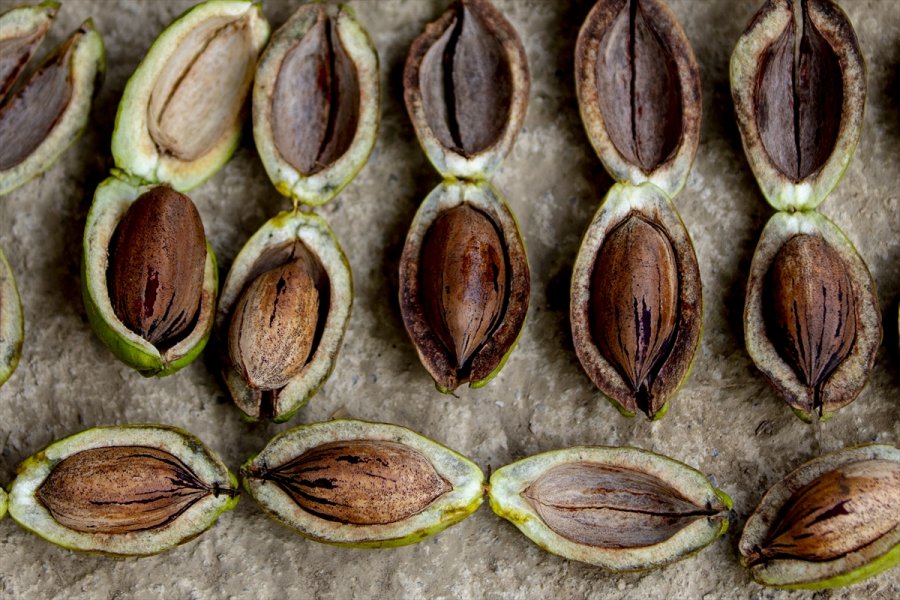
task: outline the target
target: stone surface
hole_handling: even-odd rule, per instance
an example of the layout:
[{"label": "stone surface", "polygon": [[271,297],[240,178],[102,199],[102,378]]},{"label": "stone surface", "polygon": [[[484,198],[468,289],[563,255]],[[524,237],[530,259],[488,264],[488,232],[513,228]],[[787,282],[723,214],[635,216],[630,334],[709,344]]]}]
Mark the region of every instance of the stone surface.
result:
[{"label": "stone surface", "polygon": [[[568,326],[568,278],[584,230],[611,182],[589,145],[579,120],[572,76],[575,38],[592,1],[495,0],[525,40],[534,83],[524,131],[494,182],[519,220],[532,267],[532,308],[519,344],[502,373],[483,390],[460,389],[456,397],[440,395],[418,361],[400,320],[397,298],[397,263],[414,210],[439,180],[418,146],[402,103],[401,74],[407,48],[424,25],[442,12],[447,0],[351,0],[381,54],[383,97],[380,139],[368,165],[338,198],[320,211],[335,229],[353,268],[356,295],[351,322],[334,375],[306,409],[285,426],[243,424],[215,375],[210,353],[171,378],[146,380],[114,359],[89,329],[80,296],[81,237],[93,190],[112,166],[109,145],[117,103],[127,79],[159,31],[192,2],[66,0],[51,36],[57,41],[91,14],[108,47],[109,71],[88,132],[49,172],[0,201],[0,241],[18,278],[26,319],[25,349],[19,369],[0,391],[0,481],[10,482],[17,464],[55,439],[99,424],[164,421],[198,434],[234,470],[277,432],[298,423],[327,419],[340,408],[359,418],[402,424],[462,452],[488,470],[528,455],[576,444],[634,445],[670,455],[706,472],[734,499],[737,519],[731,532],[695,557],[650,574],[613,575],[545,553],[484,507],[466,521],[419,545],[380,551],[335,548],[310,542],[266,519],[247,497],[202,537],[165,555],[137,560],[113,560],[64,551],[18,528],[9,517],[0,522],[0,596],[24,598],[282,598],[286,597],[477,598],[559,597],[564,598],[769,598],[814,597],[762,589],[740,568],[733,549],[742,525],[768,486],[817,453],[866,442],[897,443],[900,436],[900,362],[896,314],[900,297],[900,109],[900,3],[887,0],[844,0],[868,63],[869,97],[861,143],[844,179],[821,208],[853,241],[873,272],[884,312],[885,339],[869,384],[857,400],[821,427],[820,436],[797,419],[768,386],[744,350],[741,319],[746,278],[755,243],[772,210],[764,203],[744,157],[733,117],[727,66],[733,44],[762,0],[671,0],[698,57],[703,77],[704,111],[701,145],[690,180],[675,202],[696,245],[705,291],[704,335],[693,372],[662,422],[622,418],[594,389],[575,358]],[[224,276],[239,247],[269,217],[290,205],[271,186],[247,136],[232,162],[193,194]],[[826,598],[886,598],[900,595],[900,573],[896,569],[851,588],[817,595]],[[296,2],[267,0],[264,10],[275,27],[286,20]]]}]

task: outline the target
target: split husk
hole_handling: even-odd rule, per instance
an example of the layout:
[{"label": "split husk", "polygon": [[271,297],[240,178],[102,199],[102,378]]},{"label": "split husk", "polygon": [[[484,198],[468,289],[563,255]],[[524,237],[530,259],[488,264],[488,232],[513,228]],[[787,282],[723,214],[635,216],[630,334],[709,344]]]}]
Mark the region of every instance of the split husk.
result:
[{"label": "split husk", "polygon": [[891,568],[900,561],[900,497],[897,492],[900,487],[900,449],[890,445],[869,445],[845,449],[815,459],[801,466],[768,490],[746,524],[739,543],[742,564],[748,567],[753,578],[762,585],[792,589],[824,589],[852,584]]},{"label": "split husk", "polygon": [[[141,196],[158,187],[151,185],[134,185],[112,176],[98,186],[86,223],[83,244],[82,277],[82,294],[86,310],[93,329],[101,340],[123,362],[147,376],[153,375],[164,376],[173,373],[193,361],[204,348],[212,329],[218,285],[218,273],[212,248],[204,238],[205,256],[200,284],[198,307],[188,326],[179,333],[158,346],[130,328],[117,314],[113,304],[109,275],[111,268],[110,252],[120,223],[131,205]],[[147,253],[147,247],[142,245],[143,250]]]},{"label": "split husk", "polygon": [[404,71],[403,80],[406,106],[420,143],[429,159],[442,176],[464,179],[489,179],[498,169],[503,159],[511,149],[524,121],[530,86],[527,58],[521,40],[513,27],[488,0],[459,0],[437,20],[429,24],[411,46]]},{"label": "split husk", "polygon": [[49,29],[59,5],[54,1],[36,5],[16,7],[0,15],[0,195],[8,193],[50,168],[69,146],[75,142],[87,125],[92,101],[101,84],[105,70],[105,51],[102,39],[89,18],[39,65],[26,72],[26,68]]},{"label": "split husk", "polygon": [[419,542],[460,521],[476,510],[483,500],[484,475],[476,465],[454,451],[400,426],[342,419],[305,425],[279,434],[257,455],[248,460],[241,469],[244,488],[271,517],[312,540],[338,545],[358,547],[395,547]]},{"label": "split husk", "polygon": [[[815,212],[774,214],[763,231],[751,264],[744,315],[745,338],[748,352],[756,365],[799,417],[805,421],[827,417],[855,399],[867,382],[882,336],[880,310],[873,280],[865,264],[845,235],[830,220]],[[797,241],[806,239],[803,245],[797,246]]]},{"label": "split husk", "polygon": [[[323,219],[313,214],[294,211],[281,213],[263,225],[247,242],[236,257],[223,286],[216,315],[223,378],[236,405],[248,420],[272,419],[277,422],[287,421],[315,395],[331,374],[347,327],[353,298],[351,274],[347,260],[331,229]],[[246,317],[235,315],[237,307],[249,305],[244,299],[252,283],[266,273],[271,273],[298,260],[315,290],[306,290],[316,296],[316,317],[311,323],[301,309],[310,304],[304,298],[285,299],[284,303],[294,310],[286,312],[284,304],[278,309],[278,295],[269,290],[269,301],[253,300],[251,304],[266,314],[264,318],[249,312]],[[283,271],[272,279],[280,291],[289,292],[295,287],[280,284],[284,276]],[[307,357],[299,357],[294,345],[310,343]],[[241,330],[263,343],[255,343],[249,337],[238,339]],[[241,351],[229,351],[229,345],[244,345]],[[236,317],[244,320],[232,334]],[[253,373],[263,373],[255,379]]]},{"label": "split husk", "polygon": [[515,219],[498,193],[487,182],[473,183],[446,181],[431,192],[419,209],[410,227],[400,263],[400,306],[405,326],[422,363],[441,392],[449,392],[466,383],[476,388],[484,385],[499,372],[512,350],[524,324],[530,294],[530,276],[525,249]]},{"label": "split husk", "polygon": [[376,50],[365,29],[356,21],[352,9],[342,5],[333,16],[324,4],[303,4],[273,36],[257,67],[253,92],[253,129],[256,146],[268,175],[278,191],[299,203],[315,206],[323,204],[338,194],[355,176],[367,161],[376,141],[380,116],[380,91],[378,58]]},{"label": "split husk", "polygon": [[686,182],[699,142],[702,102],[699,68],[690,43],[673,13],[662,0],[599,0],[590,12],[579,33],[575,59],[575,80],[581,117],[591,142],[607,170],[616,181],[636,184],[649,181],[673,198]]},{"label": "split husk", "polygon": [[14,276],[6,257],[0,248],[0,387],[10,377],[17,367],[20,359],[24,337],[23,312]]},{"label": "split husk", "polygon": [[195,6],[167,27],[156,39],[126,85],[118,110],[112,140],[112,153],[117,167],[127,175],[148,182],[167,183],[183,193],[199,185],[218,171],[229,159],[237,147],[246,111],[245,100],[250,90],[257,59],[269,36],[269,26],[258,3],[245,0],[211,0]]},{"label": "split husk", "polygon": [[809,210],[818,207],[839,182],[851,159],[861,132],[866,93],[865,66],[852,24],[838,6],[830,0],[767,0],[740,38],[731,57],[731,89],[746,156],[765,198],[776,210]]},{"label": "split husk", "polygon": [[129,425],[90,429],[58,441],[22,463],[10,488],[10,514],[17,523],[46,540],[69,549],[118,556],[145,556],[160,553],[192,539],[211,526],[220,514],[234,507],[238,501],[237,481],[217,457],[195,437],[184,431],[163,425]]},{"label": "split husk", "polygon": [[702,292],[699,268],[690,238],[673,204],[662,191],[648,182],[637,186],[616,183],[610,190],[586,231],[573,269],[570,308],[573,342],[580,362],[591,380],[625,416],[641,412],[651,419],[661,418],[668,411],[668,403],[688,374],[699,343],[702,325]]},{"label": "split husk", "polygon": [[496,514],[510,521],[525,535],[543,549],[568,559],[581,561],[615,571],[643,571],[660,567],[698,552],[723,534],[728,529],[731,500],[724,492],[715,488],[702,473],[678,461],[640,449],[583,446],[537,454],[501,468],[490,477],[488,494],[491,506]]}]

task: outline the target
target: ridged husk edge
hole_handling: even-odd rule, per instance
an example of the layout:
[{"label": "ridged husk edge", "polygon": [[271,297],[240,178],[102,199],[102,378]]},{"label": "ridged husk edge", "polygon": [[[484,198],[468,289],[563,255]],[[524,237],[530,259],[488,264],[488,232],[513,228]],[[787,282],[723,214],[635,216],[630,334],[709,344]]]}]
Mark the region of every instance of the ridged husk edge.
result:
[{"label": "ridged husk edge", "polygon": [[[775,559],[749,567],[752,577],[760,584],[775,587],[793,589],[821,589],[839,587],[857,582],[893,567],[900,562],[900,525],[878,540],[841,558],[819,562],[790,559]],[[741,536],[738,547],[743,565],[747,567],[747,557],[764,544],[770,527],[777,517],[783,505],[800,489],[823,474],[853,462],[875,459],[900,461],[900,449],[891,445],[865,445],[845,449],[814,459],[799,467],[769,489],[747,521]]]},{"label": "ridged husk edge", "polygon": [[245,244],[236,257],[223,285],[216,315],[217,345],[220,349],[224,380],[235,403],[248,420],[257,420],[259,416],[253,408],[252,391],[240,375],[229,363],[227,356],[227,336],[232,312],[246,286],[261,273],[256,266],[257,260],[269,250],[299,240],[315,256],[326,273],[330,284],[330,304],[324,328],[315,351],[303,369],[280,391],[275,399],[273,421],[279,422],[287,421],[309,401],[325,383],[333,370],[349,320],[353,300],[352,277],[349,264],[333,232],[324,219],[314,214],[295,211],[281,213],[265,223]]},{"label": "ridged husk edge", "polygon": [[193,330],[175,345],[162,352],[138,334],[127,328],[115,314],[110,298],[107,282],[107,274],[109,263],[109,246],[118,224],[131,204],[143,193],[155,186],[131,184],[113,176],[101,183],[96,190],[93,203],[87,217],[83,241],[82,274],[82,295],[91,326],[102,342],[123,362],[146,376],[166,376],[191,363],[204,349],[213,326],[218,285],[218,274],[215,256],[208,242],[203,287],[198,315]]},{"label": "ridged husk edge", "polygon": [[285,56],[315,23],[322,4],[308,4],[302,6],[273,36],[259,62],[253,88],[253,133],[256,147],[268,176],[278,191],[298,203],[314,206],[322,205],[334,197],[351,181],[367,162],[376,142],[380,119],[380,97],[379,64],[377,51],[368,33],[355,18],[352,8],[341,6],[336,17],[336,27],[340,41],[354,65],[359,83],[359,102],[360,112],[354,137],[349,147],[339,159],[319,172],[309,176],[300,173],[282,157],[274,142],[272,111],[272,96]]},{"label": "ridged husk edge", "polygon": [[50,168],[56,161],[80,136],[86,127],[89,119],[92,102],[102,82],[106,68],[105,48],[101,36],[94,28],[93,21],[89,19],[80,26],[76,33],[80,36],[76,42],[69,60],[69,77],[71,84],[71,95],[68,104],[46,137],[25,160],[7,170],[0,171],[0,196],[7,194]]},{"label": "ridged husk edge", "polygon": [[0,248],[0,387],[8,379],[17,368],[21,355],[24,338],[24,330],[23,313],[21,303],[13,273],[5,255]]},{"label": "ridged husk edge", "polygon": [[765,52],[794,18],[790,0],[767,0],[739,39],[731,57],[730,68],[731,89],[738,123],[746,156],[762,192],[769,204],[778,210],[808,210],[818,207],[839,182],[851,160],[861,133],[866,94],[866,75],[865,64],[851,23],[839,7],[829,0],[808,0],[809,16],[816,28],[837,54],[843,75],[843,93],[842,116],[834,150],[821,168],[800,182],[796,182],[782,174],[770,157],[763,144],[755,115],[757,85]]},{"label": "ridged husk edge", "polygon": [[[261,452],[247,461],[241,469],[244,488],[270,517],[310,539],[336,545],[358,547],[395,547],[419,542],[460,521],[476,510],[483,500],[484,475],[477,465],[457,452],[401,426],[346,419],[304,425],[281,433],[272,439]],[[274,483],[250,476],[254,470],[275,468],[301,455],[308,450],[331,441],[383,440],[402,444],[419,452],[429,460],[437,472],[452,486],[452,490],[436,499],[420,513],[396,523],[365,526],[340,523],[319,518],[305,511]]]},{"label": "ridged husk edge", "polygon": [[510,68],[512,92],[509,114],[504,129],[494,144],[468,157],[444,145],[438,138],[428,123],[420,87],[420,69],[426,53],[446,29],[455,16],[450,8],[433,22],[428,24],[411,45],[403,73],[404,100],[418,139],[430,162],[444,178],[477,179],[490,179],[511,149],[523,124],[527,110],[530,86],[530,78],[527,55],[516,30],[506,18],[488,0],[460,0],[475,13],[497,37],[503,49]]},{"label": "ridged husk edge", "polygon": [[[588,563],[613,571],[643,571],[657,568],[687,557],[701,550],[723,534],[728,528],[731,499],[722,491],[715,488],[703,474],[688,465],[664,456],[636,448],[624,447],[579,446],[534,455],[498,469],[490,478],[488,495],[491,507],[497,515],[511,522],[526,536],[543,549],[564,558]],[[522,494],[534,481],[551,468],[574,462],[583,462],[603,464],[638,470],[660,478],[681,493],[684,498],[700,506],[707,506],[718,512],[713,516],[695,521],[665,541],[651,546],[635,548],[607,549],[574,542],[556,533],[546,525]]]},{"label": "ridged husk edge", "polygon": [[678,334],[662,370],[653,383],[654,397],[663,400],[655,402],[656,408],[653,418],[658,419],[665,415],[668,409],[668,402],[688,376],[699,344],[702,330],[702,288],[699,267],[690,237],[675,207],[662,190],[650,183],[638,185],[616,184],[610,189],[585,233],[573,268],[570,297],[570,318],[574,346],[579,360],[588,377],[624,416],[635,416],[637,408],[631,388],[615,367],[602,355],[593,338],[590,321],[591,289],[592,274],[597,256],[608,234],[631,214],[641,215],[665,230],[675,255],[679,274]]},{"label": "ridged husk edge", "polygon": [[597,81],[597,63],[600,56],[600,45],[603,35],[622,8],[622,3],[615,7],[613,2],[601,1],[596,3],[579,31],[575,55],[575,74],[576,90],[582,121],[591,143],[610,175],[618,182],[629,182],[636,185],[646,182],[652,183],[673,198],[684,186],[699,145],[702,110],[702,97],[699,67],[690,42],[677,19],[666,4],[658,0],[641,0],[641,9],[657,16],[653,21],[664,45],[671,50],[678,71],[682,104],[682,135],[676,150],[661,164],[648,174],[638,165],[631,162],[618,151],[608,134],[601,108]]},{"label": "ridged husk edge", "polygon": [[10,515],[19,525],[48,541],[68,549],[117,556],[148,556],[167,550],[192,539],[210,527],[222,513],[233,508],[239,500],[237,493],[223,493],[204,497],[190,507],[171,524],[158,531],[145,531],[123,534],[85,533],[71,530],[59,524],[42,504],[35,499],[35,493],[57,464],[69,456],[89,449],[116,446],[146,446],[166,451],[175,456],[193,471],[202,482],[220,489],[237,491],[237,480],[216,455],[192,434],[177,428],[163,425],[124,425],[89,429],[54,442],[42,451],[27,459],[17,469],[17,476],[9,488],[10,501],[9,508]]},{"label": "ridged husk edge", "polygon": [[808,400],[808,391],[791,365],[783,359],[767,335],[764,311],[764,286],[773,260],[785,242],[798,233],[820,235],[839,254],[846,267],[854,291],[858,318],[854,345],[845,360],[832,372],[822,390],[822,417],[826,418],[839,409],[853,401],[865,385],[872,368],[882,336],[881,316],[874,281],[864,262],[851,242],[836,225],[817,211],[791,213],[779,212],[772,216],[763,231],[751,262],[744,313],[744,331],[747,350],[757,367],[762,372],[799,418],[808,422],[813,419],[812,408]]},{"label": "ridged husk edge", "polygon": [[[464,383],[469,383],[472,388],[482,387],[499,373],[515,346],[526,320],[530,291],[530,274],[526,250],[515,218],[497,191],[487,182],[470,183],[457,181],[445,181],[437,186],[428,196],[418,210],[409,229],[400,262],[399,283],[399,303],[404,324],[422,364],[434,380],[439,391],[449,393]],[[422,246],[430,226],[441,213],[466,203],[488,215],[499,230],[508,262],[508,299],[503,318],[471,360],[470,378],[461,380],[457,377],[457,371],[448,351],[429,325],[421,305],[419,290],[419,264]]]},{"label": "ridged husk edge", "polygon": [[247,0],[209,0],[190,9],[168,26],[156,39],[126,85],[118,108],[112,139],[112,154],[117,168],[146,182],[157,183],[167,182],[176,190],[184,192],[198,186],[216,173],[230,158],[238,146],[244,119],[239,119],[206,154],[192,161],[182,161],[173,156],[161,154],[149,132],[148,117],[148,103],[159,72],[164,68],[181,41],[207,19],[232,17],[236,20],[248,16],[255,47],[259,53],[267,42],[270,30],[259,2]]}]

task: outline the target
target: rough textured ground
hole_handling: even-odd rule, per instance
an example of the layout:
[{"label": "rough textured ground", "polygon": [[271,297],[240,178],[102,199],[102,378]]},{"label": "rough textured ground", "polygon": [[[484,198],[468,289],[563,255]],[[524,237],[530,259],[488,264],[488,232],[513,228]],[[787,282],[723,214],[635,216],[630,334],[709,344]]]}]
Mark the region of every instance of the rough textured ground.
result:
[{"label": "rough textured ground", "polygon": [[[387,551],[340,549],[309,542],[270,521],[246,498],[203,536],[163,556],[131,561],[84,556],[52,546],[19,528],[8,518],[0,522],[0,596],[18,598],[787,598],[788,594],[757,587],[738,564],[733,548],[746,517],[770,485],[818,451],[812,429],[798,420],[766,385],[744,350],[741,320],[746,275],[756,241],[772,210],[763,202],[744,158],[731,109],[726,67],[733,44],[761,0],[672,0],[701,64],[704,94],[702,141],[692,175],[677,204],[697,248],[705,291],[704,336],[692,375],[661,422],[625,419],[602,399],[578,366],[568,330],[567,281],[581,235],[611,183],[582,133],[571,79],[575,37],[591,0],[496,0],[523,37],[534,76],[530,107],[522,135],[495,181],[517,215],[529,252],[533,284],[529,321],[507,368],[486,389],[460,391],[457,398],[436,393],[403,330],[396,301],[397,263],[407,229],[418,204],[439,180],[419,148],[401,102],[401,73],[407,47],[423,26],[442,12],[446,0],[351,1],[380,52],[384,95],[379,142],[365,170],[322,214],[329,220],[352,263],[356,292],[353,314],[334,377],[290,425],[245,425],[203,359],[166,380],[143,379],[111,356],[89,329],[80,297],[81,232],[94,188],[112,167],[109,144],[115,107],[128,76],[160,30],[191,1],[66,1],[53,33],[55,40],[92,14],[108,48],[109,70],[89,131],[51,171],[0,201],[0,240],[18,278],[26,319],[26,348],[18,371],[0,391],[0,480],[11,481],[17,464],[52,441],[91,426],[113,423],[168,422],[196,433],[234,469],[276,432],[302,422],[327,419],[341,407],[360,418],[400,423],[457,449],[488,470],[537,452],[576,444],[632,444],[680,459],[711,475],[735,500],[736,521],[730,533],[699,555],[653,574],[616,575],[546,554],[485,507],[462,523],[423,544]],[[871,267],[885,314],[885,340],[869,385],[854,403],[821,428],[821,451],[872,441],[896,443],[900,434],[897,310],[900,296],[900,3],[891,0],[844,0],[868,62],[869,98],[861,144],[844,180],[821,209],[845,231]],[[224,273],[243,242],[272,214],[288,206],[273,190],[248,138],[229,165],[193,195]],[[820,592],[817,598],[894,598],[900,595],[900,570],[839,592]],[[275,27],[288,18],[293,2],[267,1],[264,10]]]}]

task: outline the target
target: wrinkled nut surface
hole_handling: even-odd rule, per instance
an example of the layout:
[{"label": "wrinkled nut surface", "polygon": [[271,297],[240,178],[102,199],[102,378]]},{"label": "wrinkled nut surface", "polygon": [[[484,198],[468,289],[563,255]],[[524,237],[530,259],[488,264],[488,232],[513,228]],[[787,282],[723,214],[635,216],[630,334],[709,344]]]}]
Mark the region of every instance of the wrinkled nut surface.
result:
[{"label": "wrinkled nut surface", "polygon": [[823,474],[795,492],[786,503],[774,523],[763,546],[745,558],[750,566],[776,558],[795,559],[820,562],[832,560],[857,551],[885,536],[900,526],[900,461],[873,459],[850,463]]},{"label": "wrinkled nut surface", "polygon": [[109,294],[116,316],[130,329],[157,347],[170,346],[192,327],[200,304],[206,259],[206,239],[200,216],[190,198],[165,186],[158,186],[141,195],[128,209],[117,228],[109,249]]},{"label": "wrinkled nut surface", "polygon": [[246,96],[253,79],[257,53],[248,17],[232,20],[223,17],[218,19],[213,18],[195,28],[178,44],[177,49],[167,61],[151,92],[148,107],[148,129],[161,154],[172,156],[183,161],[193,161],[203,156],[219,142],[228,127],[239,120]]},{"label": "wrinkled nut surface", "polygon": [[303,509],[320,518],[341,523],[360,525],[389,524],[407,519],[421,512],[452,488],[423,454],[402,444],[383,440],[354,440],[323,444],[280,466],[259,474],[260,478],[276,483]]},{"label": "wrinkled nut surface", "polygon": [[122,534],[168,528],[189,508],[207,495],[223,493],[206,485],[179,459],[166,451],[147,447],[117,446],[85,450],[68,457],[55,466],[50,474],[37,491],[36,496],[57,522],[67,528],[84,533]]},{"label": "wrinkled nut surface", "polygon": [[499,321],[506,306],[507,274],[507,261],[500,237],[495,226],[486,214],[466,204],[445,211],[437,217],[427,233],[423,244],[419,271],[421,299],[426,318],[435,333],[453,357],[458,371],[465,372],[471,358],[485,342]]},{"label": "wrinkled nut surface", "polygon": [[830,375],[852,350],[855,341],[857,322],[855,294],[844,262],[820,235],[800,234],[789,239],[778,252],[769,271],[767,288],[768,328],[778,351],[795,370],[814,398],[812,408],[821,414],[820,390]]},{"label": "wrinkled nut surface", "polygon": [[545,473],[522,492],[544,522],[556,533],[576,543],[605,548],[634,548],[654,545],[663,542],[694,521],[715,515],[718,511],[709,506],[699,506],[686,499],[674,488],[654,475],[612,465],[585,462],[556,466]]},{"label": "wrinkled nut surface", "polygon": [[819,170],[834,150],[842,117],[843,91],[840,58],[812,21],[809,12],[809,0],[791,4],[792,10],[800,9],[798,14],[788,22],[782,33],[765,52],[757,83],[755,102],[761,139],[765,149],[774,163],[784,176],[798,183]]},{"label": "wrinkled nut surface", "polygon": [[631,215],[608,235],[596,259],[591,280],[591,329],[600,352],[614,365],[628,382],[635,396],[638,408],[647,414],[655,412],[650,398],[653,380],[667,357],[676,331],[678,315],[679,273],[673,248],[667,236],[656,227],[639,216]]},{"label": "wrinkled nut surface", "polygon": [[318,16],[314,26],[284,55],[272,96],[272,124],[275,146],[285,160],[305,176],[314,174],[329,166],[348,150],[356,132],[360,110],[360,91],[356,68],[344,48],[336,27],[336,20],[330,17],[324,5],[306,7],[317,12]]},{"label": "wrinkled nut surface", "polygon": [[228,351],[231,362],[250,386],[262,390],[277,390],[286,385],[305,365],[311,353],[319,319],[319,291],[304,259],[296,259],[260,275],[248,285],[234,309],[228,333]]}]

